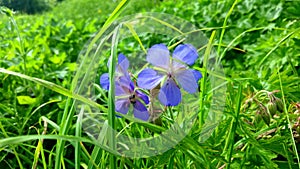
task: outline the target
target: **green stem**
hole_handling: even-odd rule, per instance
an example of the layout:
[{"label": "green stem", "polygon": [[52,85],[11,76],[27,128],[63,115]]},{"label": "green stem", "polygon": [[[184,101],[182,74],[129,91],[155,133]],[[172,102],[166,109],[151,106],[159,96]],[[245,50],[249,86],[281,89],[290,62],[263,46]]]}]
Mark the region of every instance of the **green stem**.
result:
[{"label": "green stem", "polygon": [[231,14],[234,8],[238,1],[239,0],[235,0],[229,11],[226,16],[224,21],[223,24],[222,30],[219,42],[218,49],[217,48],[218,55],[220,55],[220,51],[223,37],[224,36],[226,27],[227,21]]},{"label": "green stem", "polygon": [[201,80],[201,86],[200,91],[201,89],[200,96],[200,108],[199,121],[200,129],[204,123],[204,105],[206,98],[205,100],[206,90],[207,72],[208,60],[212,49],[213,43],[213,41],[215,37],[216,31],[213,31],[210,37],[207,47],[205,51],[203,63],[203,69],[204,71],[202,72],[203,76]]},{"label": "green stem", "polygon": [[[109,74],[110,80],[109,78],[110,84],[110,86],[108,96],[108,123],[110,126],[109,139],[109,146],[114,150],[116,150],[116,143],[115,132],[116,126],[115,115],[116,117],[115,110],[115,70],[117,59],[117,55],[118,37],[118,33],[119,25],[114,31],[112,39],[112,45],[110,62],[109,67]],[[116,158],[114,154],[111,154],[110,157],[110,168],[114,169],[117,168],[116,163]]]},{"label": "green stem", "polygon": [[[226,164],[226,169],[229,169],[230,167],[232,154],[233,150],[234,142],[234,138],[235,134],[238,124],[239,115],[241,106],[242,98],[242,86],[240,83],[238,90],[238,92],[236,100],[237,105],[236,108],[234,118],[232,121],[231,126],[230,134],[226,141],[225,148],[229,145],[228,153],[227,154],[226,159],[228,162],[227,166]],[[223,150],[227,151],[225,149]]]},{"label": "green stem", "polygon": [[[106,21],[100,30],[91,41],[87,48],[87,50],[84,56],[83,57],[83,62],[89,58],[89,55],[93,48],[95,43],[99,40],[111,25],[117,18],[124,9],[129,2],[129,0],[122,0],[115,9],[110,16]],[[67,134],[69,128],[72,121],[72,119],[74,112],[75,100],[71,106],[72,99],[68,96],[67,103],[63,116],[64,122],[62,119],[62,125],[61,129],[59,133],[61,135],[63,135]],[[62,158],[61,159],[64,149],[65,141],[63,140],[58,139],[57,142],[56,152],[55,169],[60,169],[61,167],[62,161],[63,163]],[[72,81],[71,90],[73,93],[78,83],[78,82],[80,74],[81,74],[80,70],[84,68],[80,67],[79,68]],[[82,87],[82,85],[81,84],[78,90],[80,91]],[[71,105],[70,112],[69,110],[68,112],[70,104]]]},{"label": "green stem", "polygon": [[[286,101],[284,97],[284,95],[282,81],[279,70],[279,67],[277,71],[278,74],[280,85],[282,97],[283,104],[284,106],[284,110],[288,124],[290,126],[291,126],[291,123],[289,117],[288,111],[286,105]],[[295,154],[297,159],[298,166],[300,169],[300,162],[298,153],[296,144],[293,136],[293,132],[291,127],[287,127],[289,128],[289,129],[292,140],[292,143]]]},{"label": "green stem", "polygon": [[[16,21],[13,16],[13,12],[10,9],[6,8],[1,10],[4,10],[6,14],[9,18],[11,22],[15,28],[17,33],[17,35],[19,39],[20,49],[20,53],[23,60],[23,64],[24,68],[23,74],[26,74],[27,70],[26,72],[26,58],[24,46],[23,40],[22,38],[17,24]],[[23,81],[25,85],[26,83],[25,79],[24,81]]]}]

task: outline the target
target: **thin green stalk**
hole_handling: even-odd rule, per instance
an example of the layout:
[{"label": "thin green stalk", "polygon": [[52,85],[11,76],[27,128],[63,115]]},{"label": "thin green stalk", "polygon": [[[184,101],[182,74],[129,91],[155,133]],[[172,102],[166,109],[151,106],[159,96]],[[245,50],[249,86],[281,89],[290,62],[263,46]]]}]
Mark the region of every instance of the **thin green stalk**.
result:
[{"label": "thin green stalk", "polygon": [[[20,168],[21,169],[23,169],[23,166],[21,161],[19,157],[17,152],[16,151],[14,147],[11,147],[14,153]],[[0,128],[3,134],[6,138],[10,138],[7,134],[0,120]]]},{"label": "thin green stalk", "polygon": [[152,19],[157,22],[162,24],[163,25],[164,25],[180,33],[181,34],[185,34],[183,32],[176,27],[172,25],[169,23],[157,18],[150,16],[145,16],[143,17]]},{"label": "thin green stalk", "polygon": [[[238,89],[238,93],[236,99],[237,106],[236,107],[234,119],[232,120],[230,134],[226,141],[226,145],[231,144],[229,146],[229,148],[227,154],[226,159],[228,162],[227,166],[226,164],[226,169],[229,169],[231,164],[231,160],[234,144],[234,138],[235,134],[238,124],[240,110],[241,106],[242,98],[242,85],[240,84]],[[228,146],[224,146],[226,147]]]},{"label": "thin green stalk", "polygon": [[132,35],[138,42],[145,54],[147,54],[147,52],[143,45],[143,44],[140,39],[138,35],[134,29],[131,23],[127,22],[126,21],[125,26],[127,26],[129,30],[132,34]]},{"label": "thin green stalk", "polygon": [[[21,36],[18,25],[17,24],[15,19],[14,18],[13,13],[10,9],[5,7],[1,7],[0,12],[4,13],[7,17],[8,16],[11,22],[15,28],[17,33],[17,35],[19,39],[20,50],[21,56],[23,60],[23,63],[24,69],[23,73],[26,74],[27,70],[26,72],[26,57],[25,53],[24,46],[23,38]],[[25,79],[23,82],[25,82],[22,84],[26,84],[26,83]]]},{"label": "thin green stalk", "polygon": [[295,141],[293,137],[293,132],[291,127],[291,123],[289,117],[288,111],[286,105],[286,100],[285,100],[283,88],[282,81],[279,70],[279,67],[277,71],[280,84],[280,88],[282,96],[283,106],[284,104],[284,110],[288,124],[289,127],[288,128],[290,132],[291,137],[294,151],[296,155],[298,166],[300,169],[300,162],[298,153],[297,148]]},{"label": "thin green stalk", "polygon": [[[111,129],[109,133],[109,146],[114,150],[116,150],[116,141],[114,129],[116,128],[116,124],[115,117],[116,116],[115,111],[115,70],[117,59],[118,30],[119,27],[117,27],[114,31],[114,33],[112,39],[112,45],[110,62],[109,67],[109,78],[110,76],[109,82],[110,80],[110,85],[108,95],[108,124],[110,125]],[[117,168],[116,163],[116,157],[112,154],[111,153],[109,162],[110,164],[110,168],[114,169]]]},{"label": "thin green stalk", "polygon": [[[75,132],[75,136],[80,137],[81,137],[82,121],[83,114],[85,109],[85,107],[81,107],[81,110],[79,114],[78,115],[77,119]],[[80,159],[81,149],[80,142],[76,142],[75,145],[75,169],[80,169],[80,167],[81,157]]]},{"label": "thin green stalk", "polygon": [[89,153],[87,149],[85,147],[82,142],[79,142],[81,147],[83,151],[87,156],[89,158],[92,165],[93,166],[87,167],[90,169],[91,167],[95,167],[96,169],[100,169],[99,168],[95,162],[93,158]]},{"label": "thin green stalk", "polygon": [[[252,28],[245,31],[240,34],[233,39],[227,46],[223,51],[221,55],[220,55],[217,63],[220,63],[222,59],[225,55],[225,54],[228,50],[228,49],[232,47],[233,43],[242,37],[247,33],[259,30],[265,29],[265,27],[259,27],[257,28]],[[221,45],[221,43],[218,44]]]},{"label": "thin green stalk", "polygon": [[[105,32],[117,18],[121,13],[129,2],[131,0],[122,0],[115,9],[110,16],[106,21],[101,29],[95,36],[91,41],[87,48],[83,61],[84,63],[89,57],[89,55],[92,50],[95,43],[102,37]],[[74,112],[74,108],[75,102],[74,100],[69,112],[69,105],[71,104],[71,100],[70,96],[67,100],[67,104],[64,112],[63,117],[66,117],[62,124],[62,127],[60,131],[60,135],[65,135],[70,126]],[[62,140],[62,141],[58,140],[56,152],[56,154],[55,169],[60,169],[61,167],[60,165],[62,161],[61,161],[65,143],[66,142]],[[78,72],[74,77],[72,81],[71,90],[73,92],[76,87],[79,79],[80,73],[81,75],[80,70],[82,70],[82,66],[85,64],[81,64],[78,70]],[[78,89],[81,90],[82,86],[81,84]]]},{"label": "thin green stalk", "polygon": [[[97,103],[90,100],[89,99],[77,94],[72,92],[67,89],[53,83],[45,80],[33,77],[28,76],[23,74],[12,71],[6,69],[0,68],[0,73],[3,73],[20,77],[20,78],[28,80],[34,82],[43,86],[62,95],[66,96],[75,100],[79,100],[90,105],[94,107],[96,107],[105,112],[106,110],[107,112],[107,107],[106,109],[103,105],[97,104]],[[63,113],[67,115],[69,114],[67,113]]]},{"label": "thin green stalk", "polygon": [[227,21],[231,14],[234,8],[238,1],[239,0],[235,0],[226,16],[224,21],[223,24],[222,30],[219,42],[219,45],[217,51],[218,55],[220,55],[220,51],[223,37],[225,33],[227,22]]},{"label": "thin green stalk", "polygon": [[210,56],[213,44],[213,41],[215,37],[216,31],[213,31],[211,35],[204,54],[203,67],[203,73],[202,71],[203,76],[201,80],[201,86],[200,91],[201,89],[200,96],[200,110],[199,119],[199,123],[200,129],[204,123],[204,107],[205,99],[206,89],[207,73],[207,69],[209,57]]},{"label": "thin green stalk", "polygon": [[288,39],[293,35],[299,31],[300,29],[300,28],[299,28],[295,30],[290,33],[284,37],[270,50],[264,57],[265,58],[262,58],[259,64],[259,67],[262,66],[262,65],[269,56],[269,55],[275,51],[282,43]]}]

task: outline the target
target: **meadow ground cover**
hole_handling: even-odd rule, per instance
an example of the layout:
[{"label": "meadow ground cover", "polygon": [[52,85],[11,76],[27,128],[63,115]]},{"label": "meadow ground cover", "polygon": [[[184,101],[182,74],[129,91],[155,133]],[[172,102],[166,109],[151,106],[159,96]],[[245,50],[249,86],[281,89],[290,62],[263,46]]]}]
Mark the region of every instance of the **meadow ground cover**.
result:
[{"label": "meadow ground cover", "polygon": [[0,28],[0,168],[7,168],[254,168],[300,168],[299,156],[300,128],[300,11],[300,2],[279,0],[265,1],[258,0],[190,1],[141,1],[135,0],[129,1],[65,0],[46,13],[33,15],[15,14],[5,7],[1,7]]}]

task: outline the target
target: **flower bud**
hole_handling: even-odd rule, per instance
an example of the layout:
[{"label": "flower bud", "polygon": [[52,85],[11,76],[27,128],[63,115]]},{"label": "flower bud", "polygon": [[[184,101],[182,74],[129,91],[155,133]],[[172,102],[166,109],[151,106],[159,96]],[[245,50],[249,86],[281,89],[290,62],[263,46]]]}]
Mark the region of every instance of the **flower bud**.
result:
[{"label": "flower bud", "polygon": [[276,113],[277,109],[277,107],[276,103],[270,101],[269,103],[268,101],[267,108],[269,112],[272,116]]},{"label": "flower bud", "polygon": [[262,119],[261,115],[261,111],[258,109],[256,112],[255,116],[254,117],[254,122],[255,124],[259,124],[260,123]]},{"label": "flower bud", "polygon": [[264,122],[268,125],[270,124],[271,119],[271,115],[268,110],[267,107],[266,107],[262,104],[260,104],[260,108],[261,116]]},{"label": "flower bud", "polygon": [[284,106],[282,100],[276,97],[275,98],[275,103],[277,107],[277,110],[281,112],[285,111],[284,110]]}]

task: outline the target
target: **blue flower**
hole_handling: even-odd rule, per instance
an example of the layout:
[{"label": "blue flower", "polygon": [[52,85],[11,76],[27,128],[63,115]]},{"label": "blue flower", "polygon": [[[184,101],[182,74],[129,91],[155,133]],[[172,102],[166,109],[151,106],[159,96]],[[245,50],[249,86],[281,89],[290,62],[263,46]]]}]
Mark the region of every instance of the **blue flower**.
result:
[{"label": "blue flower", "polygon": [[[149,103],[149,97],[137,89],[135,89],[134,83],[133,83],[127,70],[129,66],[129,62],[127,58],[122,54],[118,54],[118,63],[116,67],[115,78],[115,93],[116,97],[115,108],[116,111],[123,114],[127,114],[128,111],[130,107],[130,105],[133,105],[133,113],[135,117],[140,119],[146,121],[149,119],[149,113],[145,105]],[[109,76],[107,72],[100,77],[100,85],[101,85],[103,89],[108,90],[110,85],[109,80]]]},{"label": "blue flower", "polygon": [[198,80],[203,77],[199,71],[191,69],[187,66],[193,65],[198,57],[197,51],[192,45],[188,44],[181,44],[177,46],[173,52],[172,58],[170,57],[170,53],[166,45],[162,44],[156,44],[151,47],[148,51],[147,56],[147,61],[155,67],[153,69],[147,68],[141,71],[138,76],[137,81],[138,86],[142,88],[150,90],[162,83],[162,85],[158,95],[158,98],[163,105],[168,106],[174,106],[178,105],[181,101],[182,97],[181,93],[180,88],[181,87],[186,91],[191,94],[197,92],[198,88]]}]

